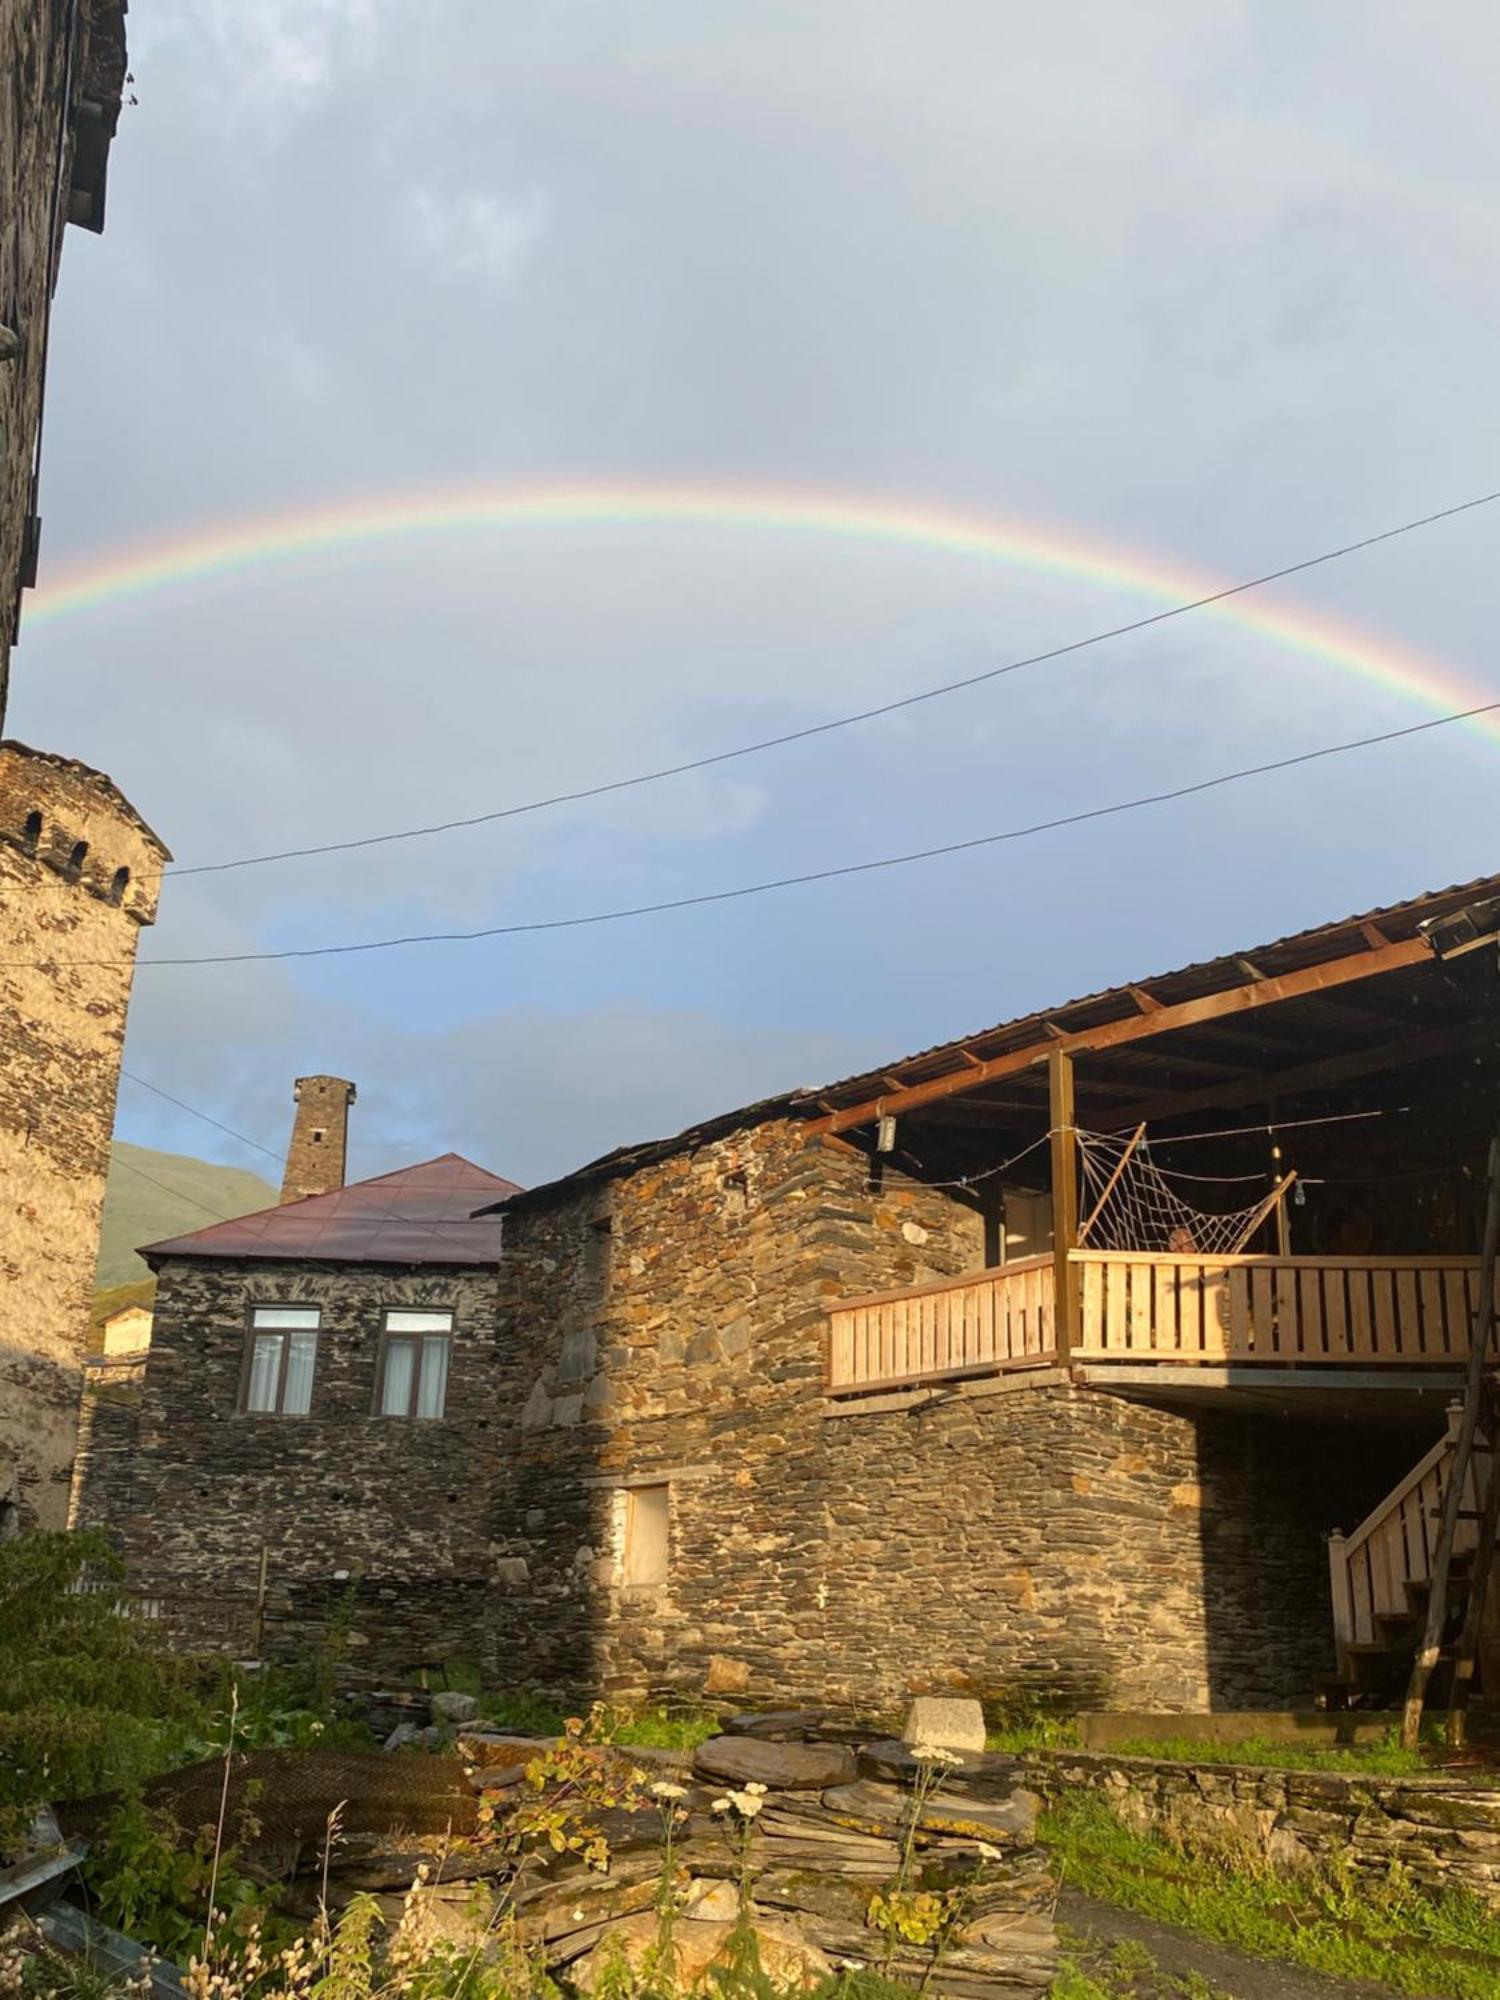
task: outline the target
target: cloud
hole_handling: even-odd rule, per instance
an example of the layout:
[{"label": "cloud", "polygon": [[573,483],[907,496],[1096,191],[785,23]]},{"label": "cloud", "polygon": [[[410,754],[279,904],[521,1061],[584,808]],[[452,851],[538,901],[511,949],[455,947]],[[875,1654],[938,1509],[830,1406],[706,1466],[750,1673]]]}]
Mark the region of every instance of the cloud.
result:
[{"label": "cloud", "polygon": [[420,187],[409,192],[405,207],[406,234],[415,251],[446,276],[474,280],[495,288],[513,285],[552,226],[551,202],[538,191],[508,201],[493,194],[455,193]]}]

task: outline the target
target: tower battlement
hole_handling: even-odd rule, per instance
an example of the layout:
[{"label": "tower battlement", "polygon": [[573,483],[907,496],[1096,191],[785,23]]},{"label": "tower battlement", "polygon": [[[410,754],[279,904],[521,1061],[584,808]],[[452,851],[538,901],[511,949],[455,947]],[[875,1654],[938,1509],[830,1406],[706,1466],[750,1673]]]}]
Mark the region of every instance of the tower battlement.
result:
[{"label": "tower battlement", "polygon": [[167,849],[109,778],[74,760],[4,741],[0,746],[0,1507],[14,1507],[24,1525],[63,1526],[75,1446],[81,1375],[128,1004],[140,931],[154,920]]}]

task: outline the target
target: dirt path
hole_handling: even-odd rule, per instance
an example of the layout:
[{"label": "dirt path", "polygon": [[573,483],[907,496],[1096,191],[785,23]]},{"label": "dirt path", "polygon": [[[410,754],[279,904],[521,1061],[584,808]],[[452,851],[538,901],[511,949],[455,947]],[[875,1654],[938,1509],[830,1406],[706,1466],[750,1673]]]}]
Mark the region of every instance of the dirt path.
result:
[{"label": "dirt path", "polygon": [[1154,1962],[1160,1977],[1136,1988],[1142,2000],[1181,1991],[1180,1983],[1195,1975],[1228,2000],[1321,2000],[1398,2000],[1393,1989],[1367,1982],[1332,1979],[1274,1961],[1256,1958],[1064,1887],[1058,1906],[1058,1921],[1065,1931],[1084,1941],[1077,1958],[1090,1973],[1111,1948],[1120,1944],[1140,1946]]}]

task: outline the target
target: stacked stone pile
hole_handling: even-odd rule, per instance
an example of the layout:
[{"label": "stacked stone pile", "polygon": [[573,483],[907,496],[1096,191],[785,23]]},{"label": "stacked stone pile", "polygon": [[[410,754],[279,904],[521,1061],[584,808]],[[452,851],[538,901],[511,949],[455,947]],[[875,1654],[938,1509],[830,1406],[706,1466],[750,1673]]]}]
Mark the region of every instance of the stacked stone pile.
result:
[{"label": "stacked stone pile", "polygon": [[[764,1966],[778,1978],[803,1977],[810,1985],[841,1963],[882,1967],[887,1939],[869,1920],[870,1898],[895,1882],[911,1830],[910,1890],[956,1894],[958,1918],[927,1985],[956,1999],[1045,1992],[1055,1974],[1054,1879],[1035,1841],[1036,1798],[1018,1787],[1015,1761],[974,1750],[960,1753],[911,1825],[922,1763],[906,1741],[862,1741],[814,1711],[739,1717],[689,1758],[631,1751],[633,1760],[662,1763],[664,1783],[680,1789],[673,1861],[679,1889],[673,1939],[685,1980],[722,1958],[739,1914],[742,1874]],[[602,1876],[571,1855],[532,1860],[512,1890],[523,1936],[564,1980],[587,1994],[616,1953],[636,1961],[657,1941],[662,1829],[660,1805],[605,1815],[611,1862]],[[460,1740],[473,1765],[471,1782],[495,1809],[497,1823],[524,1794],[525,1760],[538,1746],[477,1732]],[[917,1983],[932,1965],[929,1949],[902,1942],[888,1970]],[[753,1801],[746,1845],[738,1837],[748,1818],[728,1800]]]}]

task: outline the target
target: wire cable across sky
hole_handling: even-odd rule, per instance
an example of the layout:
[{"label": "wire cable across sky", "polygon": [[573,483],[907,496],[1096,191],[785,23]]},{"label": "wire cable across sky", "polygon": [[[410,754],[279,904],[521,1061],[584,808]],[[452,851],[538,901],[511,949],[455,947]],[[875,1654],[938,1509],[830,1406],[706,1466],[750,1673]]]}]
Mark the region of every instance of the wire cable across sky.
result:
[{"label": "wire cable across sky", "polygon": [[[1407,739],[1500,710],[1500,699],[1398,728],[1268,761],[1128,799],[1089,808],[1026,825],[897,855],[825,867],[756,883],[610,910],[482,927],[473,930],[418,933],[342,943],[247,952],[141,959],[141,969],[256,963],[358,954],[440,943],[457,943],[594,926],[764,895],[800,886],[912,865],[1162,805],[1256,778]],[[92,961],[66,960],[57,963],[88,964]]]},{"label": "wire cable across sky", "polygon": [[168,877],[218,873],[429,837],[511,819],[656,783],[846,729],[1149,629],[1495,503],[1500,497],[1496,489],[1269,571],[1068,642],[863,709],[688,760],[465,817],[296,848],[166,869]]}]

